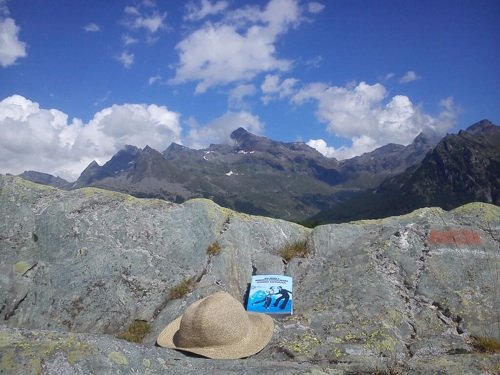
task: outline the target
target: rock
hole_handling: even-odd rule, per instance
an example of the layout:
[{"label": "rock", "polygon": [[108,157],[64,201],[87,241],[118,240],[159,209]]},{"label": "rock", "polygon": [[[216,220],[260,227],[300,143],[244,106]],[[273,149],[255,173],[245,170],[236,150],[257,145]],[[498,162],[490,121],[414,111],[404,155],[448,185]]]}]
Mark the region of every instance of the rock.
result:
[{"label": "rock", "polygon": [[[236,213],[204,199],[195,199],[180,205],[154,199],[139,199],[123,194],[90,188],[65,192],[10,176],[0,176],[0,372],[13,374],[31,372],[48,374],[125,373],[307,373],[426,373],[430,372],[455,373],[459,366],[469,373],[498,372],[499,354],[478,353],[474,346],[474,338],[489,338],[500,342],[498,282],[500,223],[500,208],[486,203],[472,203],[449,212],[433,208],[421,209],[407,215],[379,220],[320,226],[312,230],[290,222]],[[249,359],[234,361],[213,361],[154,346],[156,338],[165,325],[180,315],[189,304],[216,291],[225,290],[243,302],[252,274],[284,273],[294,278],[294,316],[275,320],[275,330],[272,340],[264,350]],[[137,320],[151,328],[139,345],[118,339]],[[309,253],[306,258],[293,258],[287,262],[280,257],[280,248],[304,240]],[[206,250],[216,242],[221,251],[210,253]]]}]

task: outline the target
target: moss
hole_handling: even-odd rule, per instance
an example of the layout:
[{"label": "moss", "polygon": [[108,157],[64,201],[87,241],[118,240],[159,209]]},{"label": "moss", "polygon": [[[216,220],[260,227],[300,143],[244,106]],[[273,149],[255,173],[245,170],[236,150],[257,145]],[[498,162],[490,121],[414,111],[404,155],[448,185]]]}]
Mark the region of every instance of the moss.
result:
[{"label": "moss", "polygon": [[120,333],[117,337],[124,340],[131,342],[137,343],[141,343],[148,333],[149,334],[151,330],[151,326],[148,322],[140,320],[135,320],[130,324],[124,332]]},{"label": "moss", "polygon": [[478,338],[474,338],[473,345],[476,350],[480,352],[491,353],[500,353],[500,341],[498,341],[492,338],[484,337],[476,337]]},{"label": "moss", "polygon": [[300,241],[293,243],[285,245],[284,247],[279,250],[279,254],[284,260],[288,262],[289,261],[293,258],[295,257],[299,257],[303,258],[307,256],[308,254],[307,241],[303,240],[305,241]]},{"label": "moss", "polygon": [[213,242],[207,249],[207,254],[211,256],[217,256],[221,251],[222,250],[220,244],[217,242]]},{"label": "moss", "polygon": [[176,285],[169,290],[169,298],[172,299],[180,299],[186,296],[192,289],[194,282],[195,281],[191,278],[186,278]]}]

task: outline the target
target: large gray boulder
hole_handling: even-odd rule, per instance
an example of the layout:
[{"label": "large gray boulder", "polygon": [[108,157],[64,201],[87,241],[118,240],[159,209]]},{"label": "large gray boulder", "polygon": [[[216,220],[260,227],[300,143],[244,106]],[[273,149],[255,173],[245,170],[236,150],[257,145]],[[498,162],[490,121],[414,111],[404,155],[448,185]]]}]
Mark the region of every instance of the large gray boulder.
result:
[{"label": "large gray boulder", "polygon": [[[290,222],[242,214],[222,208],[208,200],[198,199],[178,205],[156,199],[138,199],[124,194],[89,188],[67,192],[31,183],[16,177],[0,176],[0,373],[163,373],[167,371],[181,373],[213,372],[218,373],[356,373],[391,372],[494,373],[498,370],[499,354],[478,352],[476,342],[485,339],[500,342],[498,276],[500,265],[500,207],[475,202],[449,212],[434,208],[422,209],[408,215],[380,220],[321,226],[311,230]],[[191,357],[175,351],[155,347],[155,339],[164,326],[182,313],[189,304],[216,291],[225,290],[243,302],[251,274],[287,274],[294,278],[294,316],[277,319],[273,339],[263,351],[244,361],[217,361]],[[117,338],[138,320],[151,329],[139,345]],[[305,241],[308,253],[304,259],[296,257],[287,262],[279,255],[284,246]],[[215,242],[221,251],[208,251]]]}]

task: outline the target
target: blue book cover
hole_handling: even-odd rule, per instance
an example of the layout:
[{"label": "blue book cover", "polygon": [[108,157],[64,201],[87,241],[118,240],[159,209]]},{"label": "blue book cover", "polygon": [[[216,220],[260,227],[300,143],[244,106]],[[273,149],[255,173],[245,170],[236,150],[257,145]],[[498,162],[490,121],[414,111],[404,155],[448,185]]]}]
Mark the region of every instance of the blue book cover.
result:
[{"label": "blue book cover", "polygon": [[254,275],[252,278],[247,305],[247,311],[270,314],[276,314],[291,315],[293,311],[293,296],[292,277],[279,275]]}]

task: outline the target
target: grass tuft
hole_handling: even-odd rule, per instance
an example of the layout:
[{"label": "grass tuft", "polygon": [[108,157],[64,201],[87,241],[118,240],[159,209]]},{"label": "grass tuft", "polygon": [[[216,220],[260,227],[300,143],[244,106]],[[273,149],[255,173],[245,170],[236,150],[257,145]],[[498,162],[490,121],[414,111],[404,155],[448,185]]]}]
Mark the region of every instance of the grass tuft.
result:
[{"label": "grass tuft", "polygon": [[191,290],[193,286],[194,281],[191,278],[187,278],[183,280],[178,284],[172,287],[169,291],[169,298],[172,299],[180,299],[186,296]]},{"label": "grass tuft", "polygon": [[300,241],[293,243],[285,245],[284,247],[279,250],[279,254],[284,260],[288,262],[289,261],[293,258],[295,257],[299,257],[303,258],[307,256],[308,254],[307,241],[303,240],[305,241]]},{"label": "grass tuft", "polygon": [[117,336],[119,338],[131,342],[137,343],[141,343],[148,333],[149,334],[151,330],[151,326],[148,322],[141,320],[135,320],[128,326],[126,330]]},{"label": "grass tuft", "polygon": [[207,254],[211,256],[215,256],[219,254],[221,251],[222,250],[220,244],[217,242],[213,242],[207,249]]},{"label": "grass tuft", "polygon": [[483,337],[479,337],[474,339],[473,345],[476,350],[480,352],[493,353],[500,353],[500,342],[492,338]]}]

